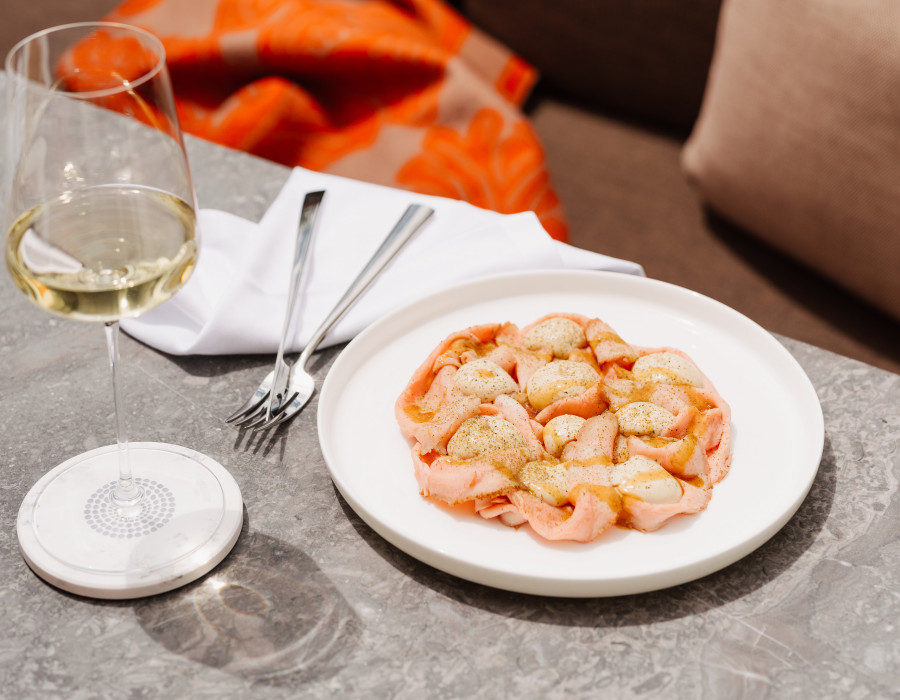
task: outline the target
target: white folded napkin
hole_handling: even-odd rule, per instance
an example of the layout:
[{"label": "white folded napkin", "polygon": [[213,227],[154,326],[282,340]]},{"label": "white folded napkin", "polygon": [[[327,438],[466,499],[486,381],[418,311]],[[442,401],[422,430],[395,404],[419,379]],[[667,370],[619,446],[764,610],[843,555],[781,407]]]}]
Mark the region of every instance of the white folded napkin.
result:
[{"label": "white folded napkin", "polygon": [[416,298],[483,275],[516,270],[573,268],[610,270],[643,275],[641,265],[578,249],[551,239],[532,212],[505,216],[455,200],[423,195],[295,168],[275,201],[258,224],[218,210],[200,210],[201,251],[195,271],[185,287],[166,303],[136,318],[123,320],[121,326],[129,335],[164,352],[179,355],[276,353],[280,339],[302,200],[307,191],[326,190],[318,215],[309,268],[298,302],[299,317],[289,351],[300,350],[410,204],[419,203],[433,207],[435,214],[326,337],[322,347],[347,341],[372,322]]}]

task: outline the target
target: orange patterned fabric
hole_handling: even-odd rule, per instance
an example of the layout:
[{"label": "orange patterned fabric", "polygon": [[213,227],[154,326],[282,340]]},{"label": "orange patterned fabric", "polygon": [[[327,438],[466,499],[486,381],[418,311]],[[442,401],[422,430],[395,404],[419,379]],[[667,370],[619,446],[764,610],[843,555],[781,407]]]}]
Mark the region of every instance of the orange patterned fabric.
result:
[{"label": "orange patterned fabric", "polygon": [[140,26],[158,35],[165,44],[182,127],[189,133],[279,162],[419,192],[461,199],[503,213],[534,211],[552,237],[565,241],[566,227],[558,198],[552,188],[539,138],[519,108],[537,79],[534,69],[473,27],[439,0],[127,0],[106,18]]}]

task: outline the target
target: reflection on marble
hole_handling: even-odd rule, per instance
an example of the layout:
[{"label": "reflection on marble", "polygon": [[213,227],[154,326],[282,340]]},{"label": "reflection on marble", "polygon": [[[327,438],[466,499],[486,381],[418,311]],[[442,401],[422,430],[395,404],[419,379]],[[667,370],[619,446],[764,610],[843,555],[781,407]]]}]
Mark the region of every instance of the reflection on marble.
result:
[{"label": "reflection on marble", "polygon": [[259,533],[244,532],[226,561],[201,581],[171,593],[142,601],[135,608],[135,614],[142,628],[157,642],[170,651],[189,659],[230,674],[274,684],[301,684],[305,679],[327,677],[343,667],[359,641],[360,621],[341,595],[308,556],[296,548]]}]

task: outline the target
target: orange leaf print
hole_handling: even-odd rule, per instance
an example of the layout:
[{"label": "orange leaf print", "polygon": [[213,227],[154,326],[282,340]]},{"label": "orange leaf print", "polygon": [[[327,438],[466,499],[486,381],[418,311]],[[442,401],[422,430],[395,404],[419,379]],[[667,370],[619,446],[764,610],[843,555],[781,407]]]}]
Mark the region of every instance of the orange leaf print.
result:
[{"label": "orange leaf print", "polygon": [[[163,39],[180,119],[186,132],[282,163],[463,200],[503,213],[534,211],[550,235],[564,241],[566,228],[558,199],[550,183],[540,142],[519,108],[537,77],[533,67],[477,29],[444,0],[126,0],[107,17],[143,26]],[[132,52],[118,51],[116,60],[136,61]],[[82,55],[78,63],[89,63],[89,56]],[[100,77],[84,73],[89,81]]]},{"label": "orange leaf print", "polygon": [[558,240],[566,240],[566,230],[558,198],[551,188],[549,175],[544,165],[542,149],[530,126],[522,120],[506,125],[500,112],[490,107],[477,111],[465,134],[445,126],[434,126],[426,131],[421,153],[408,160],[397,172],[397,182],[414,191],[468,201],[477,206],[502,213],[535,212],[550,235]]}]

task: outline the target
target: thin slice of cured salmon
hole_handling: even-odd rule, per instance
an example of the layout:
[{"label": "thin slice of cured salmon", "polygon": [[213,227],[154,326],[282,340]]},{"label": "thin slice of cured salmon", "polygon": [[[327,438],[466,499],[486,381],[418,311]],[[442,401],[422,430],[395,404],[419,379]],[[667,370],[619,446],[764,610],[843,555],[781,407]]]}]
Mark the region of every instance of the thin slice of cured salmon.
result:
[{"label": "thin slice of cured salmon", "polygon": [[656,504],[629,497],[623,499],[622,523],[643,532],[649,532],[657,530],[673,517],[684,514],[695,514],[705,509],[711,497],[712,489],[708,486],[698,486],[682,481],[683,495],[679,501],[669,504]]},{"label": "thin slice of cured salmon", "polygon": [[455,366],[447,364],[441,367],[425,393],[417,397],[403,396],[395,406],[395,417],[405,436],[415,440],[424,451],[437,450],[444,453],[448,441],[464,420],[478,414],[481,402],[478,397],[464,394],[455,385],[454,378],[457,371]]},{"label": "thin slice of cured salmon", "polygon": [[574,440],[564,446],[561,456],[563,460],[583,460],[601,456],[611,459],[614,453],[616,436],[618,435],[618,420],[612,412],[605,412],[600,415],[588,418],[578,432]]},{"label": "thin slice of cured salmon", "polygon": [[434,497],[451,505],[478,499],[487,499],[507,493],[519,486],[514,476],[515,470],[526,462],[526,456],[519,450],[498,451],[488,456],[466,460],[456,460],[444,455],[437,455],[433,452],[423,453],[417,444],[412,450],[416,478],[422,495]]},{"label": "thin slice of cured salmon", "polygon": [[516,527],[526,523],[527,521],[517,508],[510,501],[506,495],[491,498],[479,499],[475,500],[475,511],[485,519],[491,519],[496,518],[505,525],[512,527]]},{"label": "thin slice of cured salmon", "polygon": [[598,363],[603,364],[611,362],[620,362],[629,366],[638,358],[638,352],[620,337],[611,326],[599,319],[592,319],[586,325],[585,331],[588,342],[593,350]]},{"label": "thin slice of cured salmon", "polygon": [[456,370],[462,363],[461,355],[470,352],[488,354],[497,347],[493,340],[501,324],[484,324],[447,336],[430,354],[414,373],[411,379],[395,403],[395,417],[403,434],[419,443],[425,452],[435,449],[443,452],[449,439],[465,419],[477,414],[480,401],[477,397],[465,395],[456,388],[454,380]]},{"label": "thin slice of cured salmon", "polygon": [[627,437],[627,443],[629,455],[642,455],[655,461],[671,474],[683,478],[690,479],[697,478],[702,479],[705,484],[709,479],[709,469],[706,454],[696,436],[689,434],[679,439],[658,438],[646,440],[633,436]]},{"label": "thin slice of cured salmon", "polygon": [[600,414],[604,412],[608,406],[599,383],[592,386],[577,396],[558,399],[539,412],[534,418],[541,424],[545,424],[557,416],[566,414],[573,415],[587,419]]},{"label": "thin slice of cured salmon", "polygon": [[560,507],[551,506],[526,491],[518,490],[508,494],[509,499],[529,525],[538,535],[549,540],[572,540],[580,542],[590,542],[596,539],[617,521],[621,506],[621,499],[615,489],[609,487],[587,486],[573,491],[574,506]]}]

